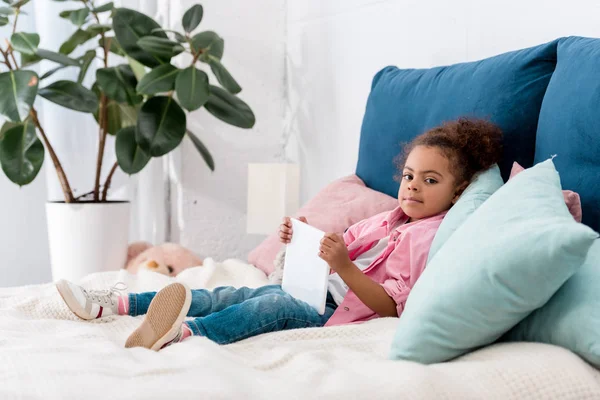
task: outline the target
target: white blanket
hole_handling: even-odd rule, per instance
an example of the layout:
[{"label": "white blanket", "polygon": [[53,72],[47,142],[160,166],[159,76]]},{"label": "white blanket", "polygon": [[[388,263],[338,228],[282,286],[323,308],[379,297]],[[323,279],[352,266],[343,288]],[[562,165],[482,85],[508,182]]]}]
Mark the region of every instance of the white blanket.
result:
[{"label": "white blanket", "polygon": [[[66,307],[52,284],[0,289],[0,399],[265,399],[498,399],[600,399],[600,373],[567,350],[549,345],[517,343],[490,346],[449,363],[426,366],[408,362],[390,361],[387,356],[397,319],[386,318],[349,326],[305,329],[267,334],[226,346],[219,346],[205,338],[195,337],[157,352],[139,348],[124,350],[123,345],[129,333],[135,329],[143,317],[113,316],[92,322],[79,321]],[[265,275],[250,265],[234,260],[217,263],[207,258],[204,266],[184,271],[176,279],[145,271],[136,276],[123,271],[90,275],[82,283],[86,288],[104,289],[119,281],[125,282],[131,291],[139,292],[159,289],[175,279],[193,287],[213,288],[220,285],[257,286],[267,283]]]}]

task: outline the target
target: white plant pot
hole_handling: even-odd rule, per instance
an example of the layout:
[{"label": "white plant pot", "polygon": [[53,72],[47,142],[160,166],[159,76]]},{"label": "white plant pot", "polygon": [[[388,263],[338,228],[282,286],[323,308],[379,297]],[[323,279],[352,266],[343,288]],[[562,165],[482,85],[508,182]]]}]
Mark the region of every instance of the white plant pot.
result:
[{"label": "white plant pot", "polygon": [[130,209],[130,202],[84,203],[47,202],[46,206],[50,256],[53,280],[64,279],[76,282],[88,274],[106,271],[114,271],[122,268],[126,261],[128,244]]}]

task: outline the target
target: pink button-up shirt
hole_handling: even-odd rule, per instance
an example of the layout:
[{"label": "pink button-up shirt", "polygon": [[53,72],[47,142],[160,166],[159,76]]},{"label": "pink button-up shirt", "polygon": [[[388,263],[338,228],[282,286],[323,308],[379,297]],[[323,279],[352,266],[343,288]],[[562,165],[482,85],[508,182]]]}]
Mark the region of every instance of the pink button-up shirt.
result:
[{"label": "pink button-up shirt", "polygon": [[[430,248],[436,232],[447,211],[425,219],[401,225],[391,232],[391,228],[400,220],[407,221],[408,217],[399,206],[394,210],[378,214],[355,224],[348,229],[343,236],[351,260],[370,249],[382,238],[390,236],[387,247],[363,272],[368,277],[381,284],[387,293],[396,303],[398,317],[401,314],[410,291],[425,268]],[[325,325],[326,326],[363,322],[379,316],[369,308],[349,289],[342,302]]]}]

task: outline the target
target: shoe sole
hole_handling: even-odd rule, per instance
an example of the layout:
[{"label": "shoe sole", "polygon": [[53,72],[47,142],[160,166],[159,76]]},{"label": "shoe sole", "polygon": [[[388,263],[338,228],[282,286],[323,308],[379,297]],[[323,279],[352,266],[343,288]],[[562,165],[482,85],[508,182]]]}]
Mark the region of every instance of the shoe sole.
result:
[{"label": "shoe sole", "polygon": [[163,345],[173,338],[183,322],[191,305],[192,296],[191,291],[186,285],[179,283],[173,283],[159,291],[151,302],[146,315],[142,323],[128,338],[125,344],[125,348],[142,347],[157,351],[161,349]]},{"label": "shoe sole", "polygon": [[78,317],[84,320],[91,320],[95,319],[88,314],[81,306],[73,294],[67,281],[61,280],[56,283],[56,287],[63,300],[69,309]]}]

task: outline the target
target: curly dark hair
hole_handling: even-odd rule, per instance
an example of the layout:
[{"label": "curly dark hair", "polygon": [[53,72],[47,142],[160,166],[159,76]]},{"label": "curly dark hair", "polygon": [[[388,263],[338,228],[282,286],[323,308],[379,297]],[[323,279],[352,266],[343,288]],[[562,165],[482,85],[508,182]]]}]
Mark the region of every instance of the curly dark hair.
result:
[{"label": "curly dark hair", "polygon": [[422,134],[406,145],[401,153],[396,157],[395,163],[399,173],[393,178],[400,183],[402,177],[402,172],[409,154],[417,146],[437,147],[449,160],[457,185],[466,182],[470,182],[475,174],[490,167],[501,160],[502,152],[502,131],[500,127],[486,120],[461,117],[454,121],[447,122]]}]

